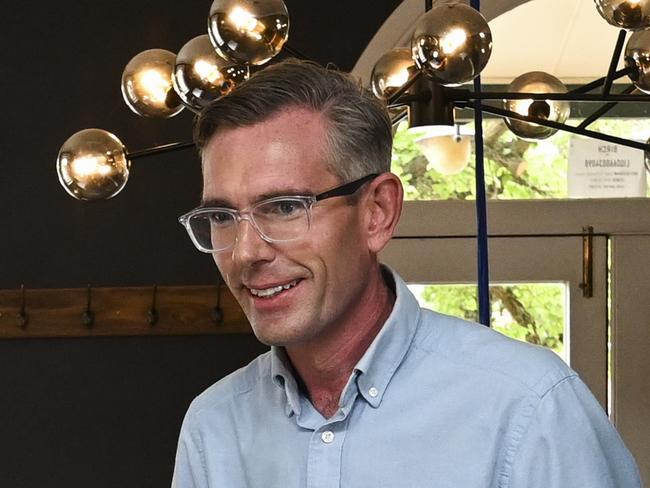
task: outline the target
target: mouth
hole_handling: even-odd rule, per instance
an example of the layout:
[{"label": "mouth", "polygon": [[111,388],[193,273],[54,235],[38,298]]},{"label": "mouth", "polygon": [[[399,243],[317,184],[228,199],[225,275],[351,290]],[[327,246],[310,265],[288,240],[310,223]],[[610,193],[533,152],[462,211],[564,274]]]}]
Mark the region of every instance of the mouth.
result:
[{"label": "mouth", "polygon": [[263,288],[253,288],[247,287],[248,290],[254,297],[264,299],[270,299],[275,297],[281,294],[294,287],[302,280],[297,279],[290,282],[284,284]]}]

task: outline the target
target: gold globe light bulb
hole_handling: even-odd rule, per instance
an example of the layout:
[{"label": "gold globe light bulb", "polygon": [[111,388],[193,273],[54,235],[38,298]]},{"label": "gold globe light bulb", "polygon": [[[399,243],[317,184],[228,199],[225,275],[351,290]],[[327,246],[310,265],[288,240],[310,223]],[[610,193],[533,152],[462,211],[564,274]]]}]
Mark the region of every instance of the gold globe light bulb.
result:
[{"label": "gold globe light bulb", "polygon": [[409,48],[397,48],[389,51],[380,57],[373,68],[371,75],[371,87],[373,92],[378,98],[387,100],[408,81],[411,73],[415,68],[410,52]]},{"label": "gold globe light bulb", "polygon": [[[503,100],[503,109],[523,115],[564,124],[570,115],[570,103],[566,101],[520,99],[516,100]],[[558,78],[544,72],[537,71],[523,74],[513,80],[507,88],[507,92],[520,93],[566,93],[567,89]],[[523,139],[530,140],[546,139],[556,133],[558,129],[543,126],[536,124],[510,118],[506,118],[505,123],[514,134]]]},{"label": "gold globe light bulb", "polygon": [[140,53],[130,60],[123,72],[121,82],[121,88],[124,100],[129,108],[138,115],[145,117],[170,118],[180,112],[185,108],[173,88],[172,76],[176,55],[163,49],[151,49]]},{"label": "gold globe light bulb", "polygon": [[464,46],[467,41],[468,36],[466,31],[463,28],[457,27],[453,28],[444,34],[440,41],[440,45],[444,54],[449,55],[453,54]]},{"label": "gold globe light bulb", "polygon": [[265,30],[264,24],[260,22],[246,9],[240,6],[236,6],[227,14],[227,20],[231,25],[235,29],[241,34],[249,37],[254,40],[258,41],[262,41],[262,34]]},{"label": "gold globe light bulb", "polygon": [[175,91],[184,103],[195,110],[200,110],[208,104],[233,90],[235,86],[248,78],[250,74],[249,66],[226,60],[217,54],[207,35],[196,36],[180,49],[176,59],[172,80]]},{"label": "gold globe light bulb", "polygon": [[650,94],[650,31],[644,31],[634,32],[628,40],[624,52],[625,66],[632,69],[628,75],[638,89],[645,93]]},{"label": "gold globe light bulb", "polygon": [[122,190],[128,181],[130,166],[130,162],[126,156],[126,149],[118,138],[105,130],[97,129],[84,129],[74,134],[65,141],[57,156],[57,173],[61,184],[70,195],[79,200],[99,200],[112,198]]},{"label": "gold globe light bulb", "polygon": [[642,30],[650,27],[650,0],[594,0],[598,12],[608,23],[616,27],[632,30]]},{"label": "gold globe light bulb", "polygon": [[415,141],[417,146],[428,161],[427,169],[432,169],[444,175],[452,175],[460,173],[468,165],[471,154],[471,138],[465,134],[461,134],[461,129],[459,125],[440,125],[436,126],[423,126],[410,128],[409,131],[417,135]]},{"label": "gold globe light bulb", "polygon": [[446,3],[435,6],[421,17],[416,25],[411,42],[411,53],[417,67],[436,82],[448,86],[456,86],[471,81],[477,77],[486,66],[491,54],[492,46],[492,35],[486,20],[477,10],[460,3]]},{"label": "gold globe light bulb", "polygon": [[171,77],[167,78],[158,70],[151,69],[138,73],[136,77],[138,84],[145,88],[145,95],[142,99],[146,102],[151,102],[152,104],[164,106],[169,88],[173,88],[171,85]]},{"label": "gold globe light bulb", "polygon": [[221,56],[234,62],[261,65],[267,62],[280,52],[288,38],[289,22],[289,15],[283,0],[215,0],[211,7],[208,19],[208,33],[212,43]]},{"label": "gold globe light bulb", "polygon": [[223,76],[220,71],[218,66],[214,64],[209,60],[202,59],[198,59],[194,62],[193,67],[194,73],[205,83],[209,83],[214,85],[223,81]]}]

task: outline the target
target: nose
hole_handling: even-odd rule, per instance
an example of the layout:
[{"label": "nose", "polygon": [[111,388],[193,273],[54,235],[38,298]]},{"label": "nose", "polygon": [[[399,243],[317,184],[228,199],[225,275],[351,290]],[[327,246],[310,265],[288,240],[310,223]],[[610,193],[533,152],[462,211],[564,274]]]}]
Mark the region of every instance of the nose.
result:
[{"label": "nose", "polygon": [[263,238],[260,232],[248,217],[242,217],[237,225],[237,232],[232,251],[232,259],[239,264],[245,266],[255,264],[256,262],[269,261],[273,259],[275,252],[273,246]]}]

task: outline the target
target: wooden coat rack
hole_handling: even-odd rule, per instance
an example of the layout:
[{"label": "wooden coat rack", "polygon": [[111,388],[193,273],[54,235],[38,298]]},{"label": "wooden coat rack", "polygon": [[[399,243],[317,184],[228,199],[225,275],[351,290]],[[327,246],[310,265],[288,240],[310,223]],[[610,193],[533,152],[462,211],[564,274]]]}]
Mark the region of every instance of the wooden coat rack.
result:
[{"label": "wooden coat rack", "polygon": [[226,286],[168,286],[100,288],[46,289],[31,289],[24,287],[12,290],[0,290],[0,338],[92,337],[113,336],[143,336],[247,333],[252,331],[243,312]]}]

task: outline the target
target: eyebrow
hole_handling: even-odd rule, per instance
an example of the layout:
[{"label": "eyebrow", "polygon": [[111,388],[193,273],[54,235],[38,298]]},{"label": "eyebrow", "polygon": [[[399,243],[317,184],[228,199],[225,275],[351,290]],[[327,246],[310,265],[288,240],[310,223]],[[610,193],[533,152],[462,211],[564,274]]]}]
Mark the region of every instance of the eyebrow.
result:
[{"label": "eyebrow", "polygon": [[217,207],[234,208],[234,205],[231,204],[226,200],[215,198],[204,199],[202,198],[198,208],[209,207]]},{"label": "eyebrow", "polygon": [[[255,203],[277,197],[286,196],[314,196],[313,191],[306,189],[300,189],[295,188],[291,189],[286,189],[270,191],[257,195],[253,201]],[[222,207],[231,209],[235,209],[237,207],[227,199],[217,198],[207,198],[201,200],[199,207]]]}]

